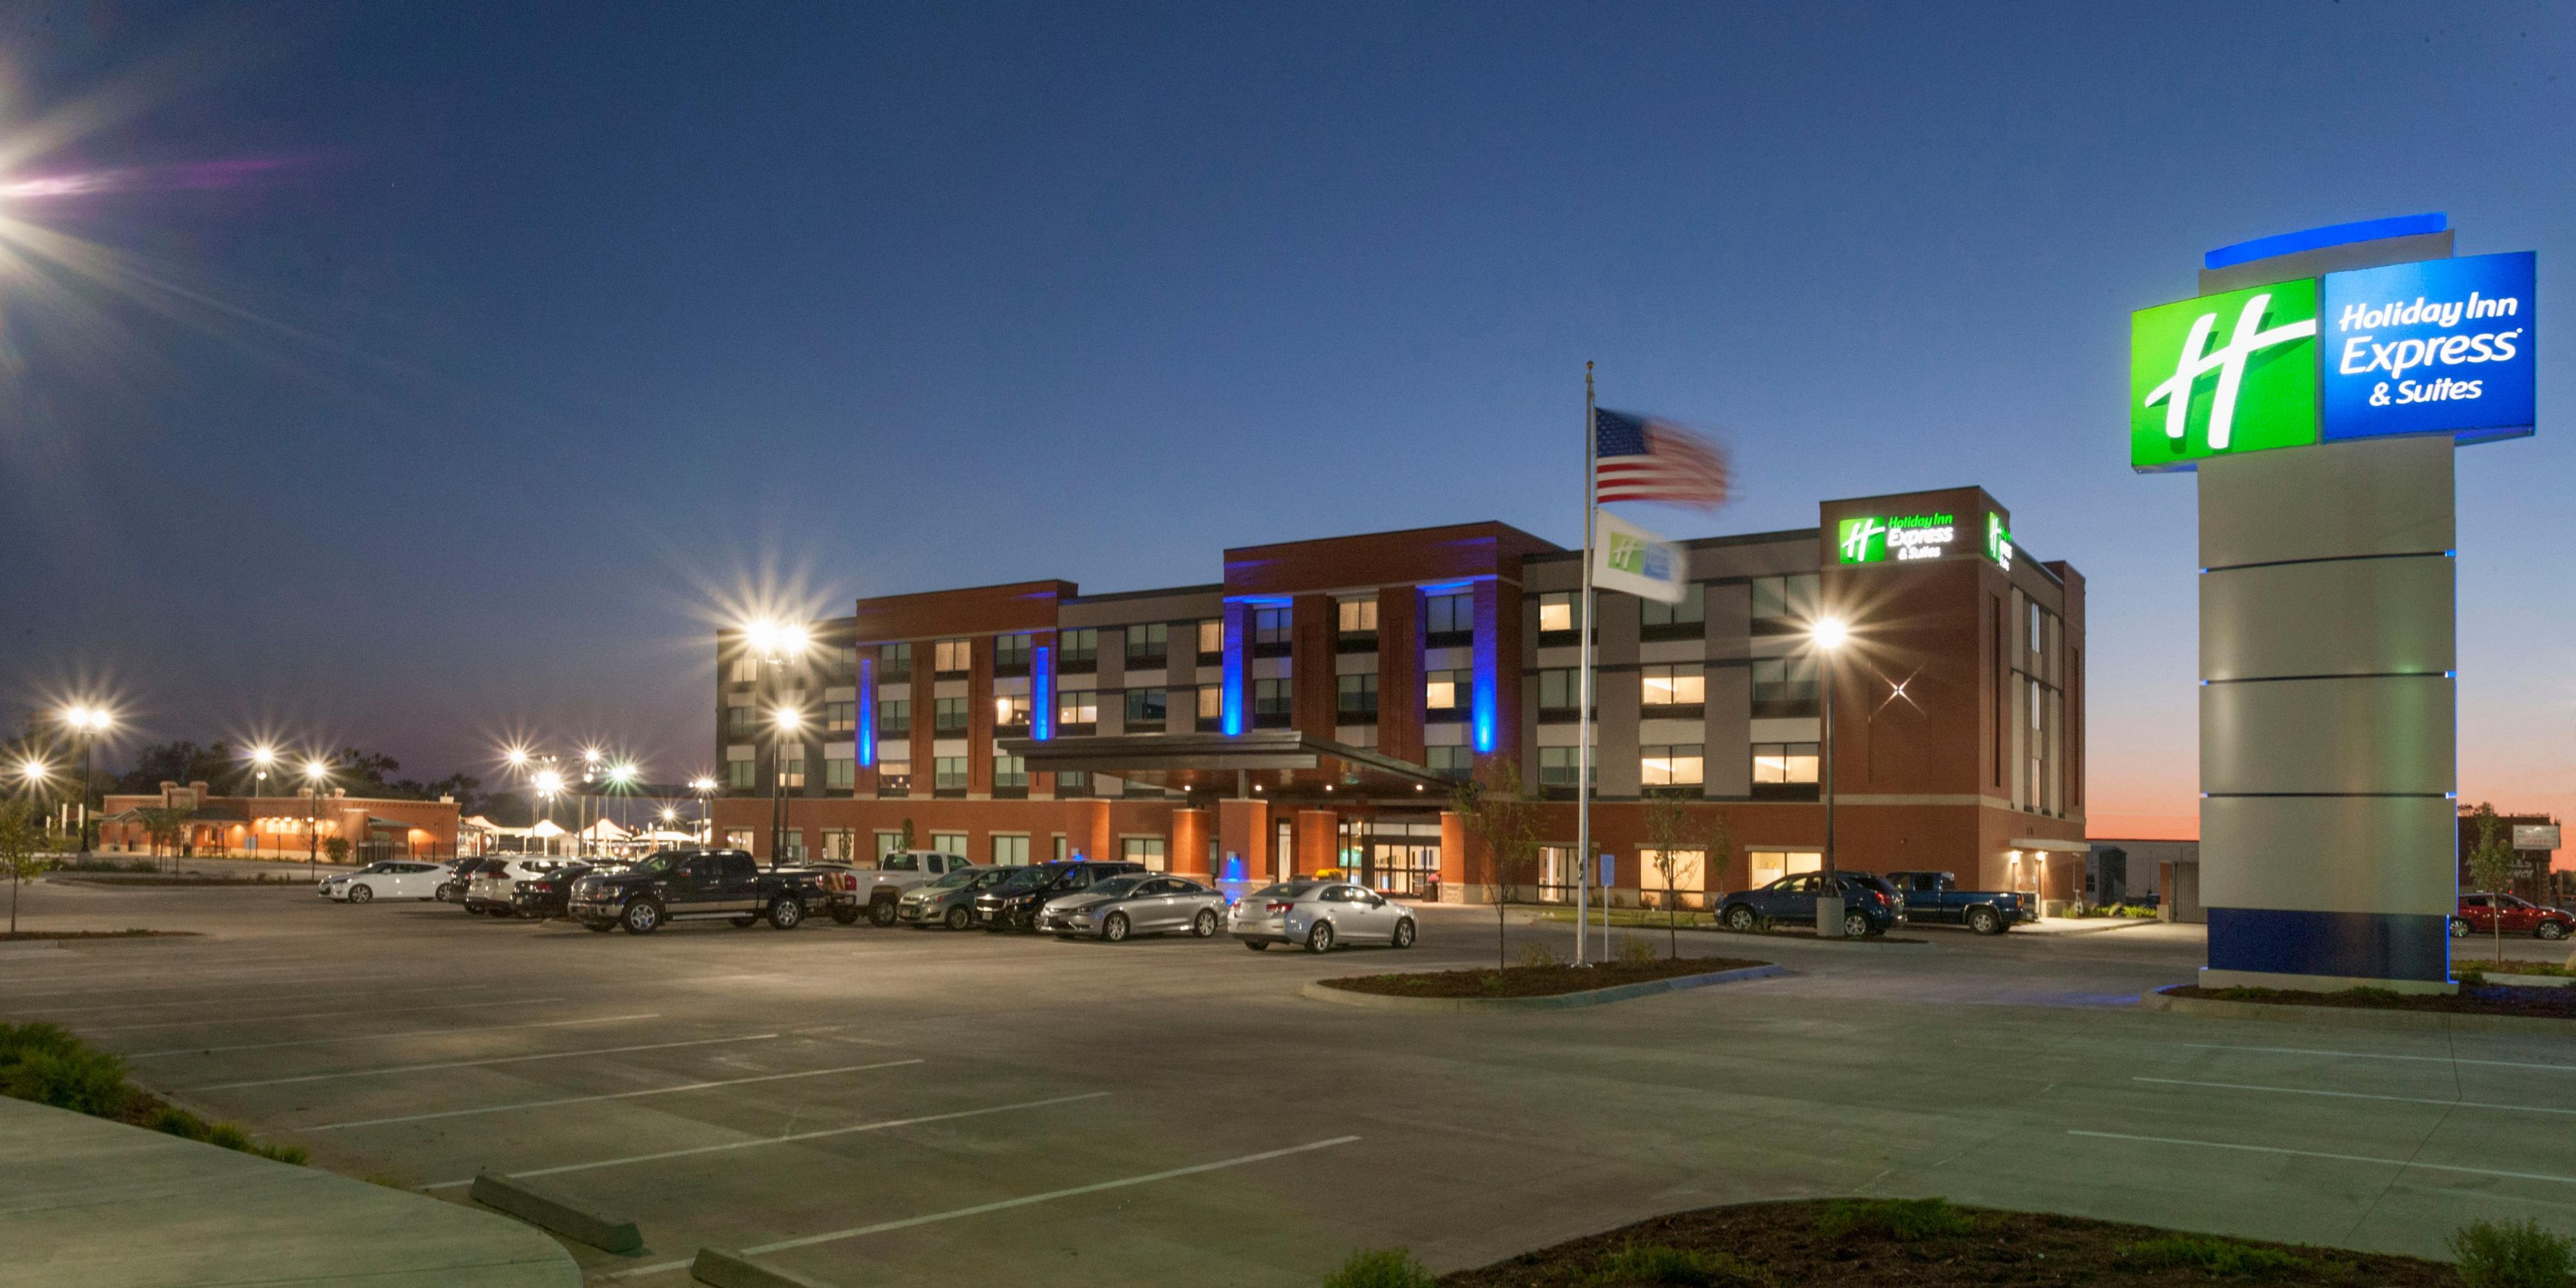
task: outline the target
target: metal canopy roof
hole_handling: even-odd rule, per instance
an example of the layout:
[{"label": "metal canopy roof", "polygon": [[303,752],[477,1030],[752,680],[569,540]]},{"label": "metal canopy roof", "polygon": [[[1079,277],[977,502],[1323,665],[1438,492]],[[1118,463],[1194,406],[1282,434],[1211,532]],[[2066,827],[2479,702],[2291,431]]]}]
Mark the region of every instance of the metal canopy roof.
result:
[{"label": "metal canopy roof", "polygon": [[1240,734],[1139,734],[1070,737],[1045,741],[1024,738],[997,740],[1003,752],[1021,757],[1032,772],[1093,772],[1179,791],[1233,796],[1258,787],[1265,798],[1296,797],[1423,800],[1448,794],[1452,781],[1424,766],[1288,729],[1263,729]]}]

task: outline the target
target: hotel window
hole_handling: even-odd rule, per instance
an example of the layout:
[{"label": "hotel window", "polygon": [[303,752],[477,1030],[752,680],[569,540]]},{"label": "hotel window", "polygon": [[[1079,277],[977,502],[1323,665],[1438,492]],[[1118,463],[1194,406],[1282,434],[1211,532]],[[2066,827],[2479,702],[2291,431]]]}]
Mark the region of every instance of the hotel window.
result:
[{"label": "hotel window", "polygon": [[1125,861],[1140,864],[1149,871],[1162,872],[1168,869],[1166,837],[1126,837],[1121,840],[1121,855]]},{"label": "hotel window", "polygon": [[1757,717],[1788,717],[1817,715],[1817,687],[1815,663],[1812,654],[1787,657],[1754,659],[1751,664],[1753,715]]},{"label": "hotel window", "polygon": [[1669,604],[1651,599],[1640,599],[1641,639],[1650,641],[1657,640],[1699,638],[1704,634],[1705,587],[1697,582],[1684,586],[1684,598],[1679,602]]},{"label": "hotel window", "polygon": [[909,735],[910,701],[903,699],[885,699],[878,702],[877,733],[882,737],[896,737]]},{"label": "hotel window", "polygon": [[783,748],[776,775],[778,786],[784,789],[801,789],[805,786],[807,774],[807,750],[802,744],[794,744]]},{"label": "hotel window", "polygon": [[1095,732],[1098,719],[1098,693],[1093,690],[1066,690],[1059,695],[1056,733],[1061,734],[1089,734]]},{"label": "hotel window", "polygon": [[1425,696],[1426,720],[1433,722],[1452,722],[1466,720],[1472,703],[1472,673],[1465,670],[1443,670],[1425,672]]},{"label": "hotel window", "polygon": [[1032,633],[998,634],[994,639],[994,666],[996,675],[1026,675],[1030,667],[1034,642]]},{"label": "hotel window", "polygon": [[1755,799],[1812,800],[1817,798],[1818,769],[1818,744],[1810,742],[1794,743],[1760,743],[1752,745],[1752,794]]},{"label": "hotel window", "polygon": [[1539,596],[1539,628],[1542,645],[1576,643],[1575,602],[1576,595],[1572,592],[1551,592]]},{"label": "hotel window", "polygon": [[877,777],[877,794],[881,797],[900,797],[908,795],[910,790],[909,762],[889,760],[879,763]]},{"label": "hotel window", "polygon": [[1161,688],[1128,689],[1125,694],[1125,719],[1130,732],[1161,732],[1167,721],[1168,703],[1168,690]]},{"label": "hotel window", "polygon": [[1756,578],[1751,581],[1750,632],[1755,635],[1804,634],[1816,616],[1819,578],[1816,573]]},{"label": "hotel window", "polygon": [[995,697],[995,719],[998,733],[1014,736],[1026,734],[1032,718],[1032,700],[1029,694],[1002,694]]},{"label": "hotel window", "polygon": [[849,790],[855,786],[855,767],[854,750],[846,748],[827,749],[825,764],[826,774],[825,786],[830,789]]},{"label": "hotel window", "polygon": [[1337,653],[1373,653],[1378,648],[1378,602],[1374,597],[1340,600],[1337,605]]},{"label": "hotel window", "polygon": [[1057,670],[1068,672],[1095,672],[1097,663],[1098,630],[1087,628],[1060,632]]},{"label": "hotel window", "polygon": [[1222,727],[1224,691],[1221,686],[1210,685],[1198,688],[1195,692],[1195,706],[1196,726],[1199,731],[1220,731]]},{"label": "hotel window", "polygon": [[1747,853],[1749,886],[1759,888],[1790,874],[1819,871],[1821,867],[1822,853],[1815,851],[1752,850]]},{"label": "hotel window", "polygon": [[1007,793],[1025,794],[1029,784],[1029,777],[1023,757],[996,753],[993,764],[993,789],[997,796]]},{"label": "hotel window", "polygon": [[738,736],[752,733],[752,716],[753,708],[748,704],[729,704],[726,709],[726,733]]},{"label": "hotel window", "polygon": [[1130,669],[1160,669],[1168,665],[1168,625],[1161,623],[1130,625],[1125,631],[1125,662]]},{"label": "hotel window", "polygon": [[962,697],[934,698],[934,733],[940,735],[961,735],[967,732],[969,723],[968,700]]},{"label": "hotel window", "polygon": [[857,670],[858,658],[858,651],[855,645],[835,645],[830,653],[829,664],[833,672],[841,677],[854,676]]},{"label": "hotel window", "polygon": [[971,669],[971,641],[966,639],[949,639],[937,641],[934,646],[934,674],[942,676],[962,676]]},{"label": "hotel window", "polygon": [[1253,726],[1258,727],[1286,727],[1290,724],[1293,698],[1290,679],[1261,679],[1253,681]]},{"label": "hotel window", "polygon": [[826,702],[824,706],[825,731],[831,733],[852,732],[855,728],[855,702]]},{"label": "hotel window", "polygon": [[1425,647],[1451,647],[1473,643],[1475,624],[1474,596],[1461,593],[1428,596],[1425,601]]},{"label": "hotel window", "polygon": [[967,788],[969,779],[968,760],[964,757],[940,757],[934,759],[934,791],[943,794],[962,794]]},{"label": "hotel window", "polygon": [[1702,666],[1685,665],[1650,665],[1640,668],[1641,705],[1646,718],[1685,719],[1698,718],[1704,712],[1705,680]]},{"label": "hotel window", "polygon": [[1426,767],[1449,778],[1463,780],[1471,776],[1473,768],[1473,754],[1465,745],[1443,745],[1426,747]]},{"label": "hotel window", "polygon": [[[1579,748],[1570,746],[1539,747],[1539,785],[1544,791],[1573,793],[1577,786]],[[1593,783],[1597,786],[1599,769],[1597,757],[1591,767]]]},{"label": "hotel window", "polygon": [[747,790],[756,786],[756,766],[754,761],[746,759],[727,761],[727,786],[732,789]]},{"label": "hotel window", "polygon": [[1539,703],[1538,719],[1544,723],[1559,723],[1579,720],[1579,672],[1573,668],[1555,668],[1538,671]]},{"label": "hotel window", "polygon": [[961,832],[934,832],[930,839],[930,848],[940,853],[963,856],[968,853],[968,834]]},{"label": "hotel window", "polygon": [[906,682],[911,679],[913,646],[909,642],[887,644],[880,647],[880,666],[877,679],[880,684]]},{"label": "hotel window", "polygon": [[1641,786],[1651,795],[1698,795],[1703,781],[1703,743],[1641,746]]},{"label": "hotel window", "polygon": [[1375,724],[1378,717],[1378,676],[1373,673],[1337,676],[1337,720],[1343,724]]},{"label": "hotel window", "polygon": [[1641,848],[1639,852],[1640,890],[1647,907],[1666,908],[1663,896],[1668,887],[1673,894],[1678,907],[1699,908],[1706,906],[1706,851],[1702,849],[1677,849],[1669,851]]},{"label": "hotel window", "polygon": [[803,829],[790,827],[782,830],[777,834],[780,848],[777,860],[790,865],[802,865],[806,857]]},{"label": "hotel window", "polygon": [[1222,619],[1208,619],[1197,622],[1197,651],[1202,664],[1221,661],[1224,650],[1224,623]]},{"label": "hotel window", "polygon": [[855,831],[847,828],[825,828],[820,831],[822,858],[827,861],[846,864],[856,862]]},{"label": "hotel window", "polygon": [[899,831],[890,831],[880,830],[873,833],[873,858],[879,862],[887,855],[901,850],[903,846],[903,834]]},{"label": "hotel window", "polygon": [[739,685],[754,684],[759,679],[760,660],[755,656],[746,655],[738,658],[732,663],[730,674],[732,683]]},{"label": "hotel window", "polygon": [[2028,628],[2029,650],[2035,657],[2043,652],[2043,612],[2035,600],[2029,604],[2028,613],[2029,619]]},{"label": "hotel window", "polygon": [[1255,608],[1251,613],[1254,642],[1254,657],[1288,656],[1291,650],[1292,632],[1291,610],[1284,608]]},{"label": "hotel window", "polygon": [[1087,796],[1092,793],[1091,774],[1087,771],[1058,771],[1054,777],[1054,793],[1057,798],[1071,798]]},{"label": "hotel window", "polygon": [[1026,866],[1029,862],[1029,837],[1025,835],[1003,835],[997,834],[990,837],[991,851],[991,863],[996,866]]}]

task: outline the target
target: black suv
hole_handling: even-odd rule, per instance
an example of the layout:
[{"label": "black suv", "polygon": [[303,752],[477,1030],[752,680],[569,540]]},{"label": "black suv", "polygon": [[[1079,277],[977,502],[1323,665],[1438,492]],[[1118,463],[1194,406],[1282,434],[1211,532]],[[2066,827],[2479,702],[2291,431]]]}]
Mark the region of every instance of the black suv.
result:
[{"label": "black suv", "polygon": [[593,872],[570,882],[569,916],[597,932],[623,927],[631,934],[646,934],[669,921],[722,918],[745,927],[764,917],[780,930],[794,929],[808,912],[829,906],[817,873],[801,868],[761,868],[747,851],[659,851],[618,872]]},{"label": "black suv", "polygon": [[522,878],[513,883],[511,897],[513,910],[519,917],[543,920],[568,915],[570,893],[575,881],[593,871],[592,865],[576,862],[546,876]]},{"label": "black suv", "polygon": [[1079,892],[1108,877],[1146,871],[1141,863],[1109,861],[1067,861],[1035,865],[1013,871],[974,899],[974,917],[989,931],[1015,930],[1034,933],[1038,911],[1051,899]]}]

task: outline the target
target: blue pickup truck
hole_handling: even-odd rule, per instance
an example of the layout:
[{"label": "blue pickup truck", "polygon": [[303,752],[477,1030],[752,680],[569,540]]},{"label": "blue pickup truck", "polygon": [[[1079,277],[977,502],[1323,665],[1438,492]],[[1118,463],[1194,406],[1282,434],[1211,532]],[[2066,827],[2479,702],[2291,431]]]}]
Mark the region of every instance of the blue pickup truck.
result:
[{"label": "blue pickup truck", "polygon": [[1903,898],[1905,918],[1910,924],[1942,924],[1963,926],[1975,933],[1987,935],[2003,934],[2020,921],[2032,920],[2031,909],[2021,895],[2015,893],[1959,890],[1954,873],[1943,871],[1897,871],[1883,874]]}]

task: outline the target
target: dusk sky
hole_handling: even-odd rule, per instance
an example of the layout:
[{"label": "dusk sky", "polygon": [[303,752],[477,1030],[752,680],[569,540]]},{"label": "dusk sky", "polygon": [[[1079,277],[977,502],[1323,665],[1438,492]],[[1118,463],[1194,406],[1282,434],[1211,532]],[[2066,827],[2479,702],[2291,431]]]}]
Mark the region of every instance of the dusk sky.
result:
[{"label": "dusk sky", "polygon": [[[2576,9],[2535,4],[1234,6],[435,5],[206,7],[23,2],[0,25],[0,701],[112,694],[127,741],[251,736],[383,748],[419,777],[488,769],[506,735],[628,747],[665,781],[712,767],[711,625],[752,602],[846,614],[853,596],[1051,576],[1103,591],[1217,580],[1221,546],[1491,518],[1578,543],[1583,362],[1598,361],[1603,402],[1719,429],[1736,455],[1740,497],[1715,517],[1643,508],[1631,516],[1674,537],[1813,526],[1818,499],[1978,483],[2009,507],[2025,550],[2090,578],[2090,796],[2095,836],[2190,824],[2196,786],[2194,480],[2129,472],[2124,407],[2128,311],[2191,294],[2203,251],[2261,235],[2389,214],[2448,211],[2463,254],[2537,249],[2546,298],[2573,249]],[[2459,453],[2461,795],[2506,807],[2576,811],[2568,551],[2576,548],[2567,345],[2540,331],[2540,434]]]}]

